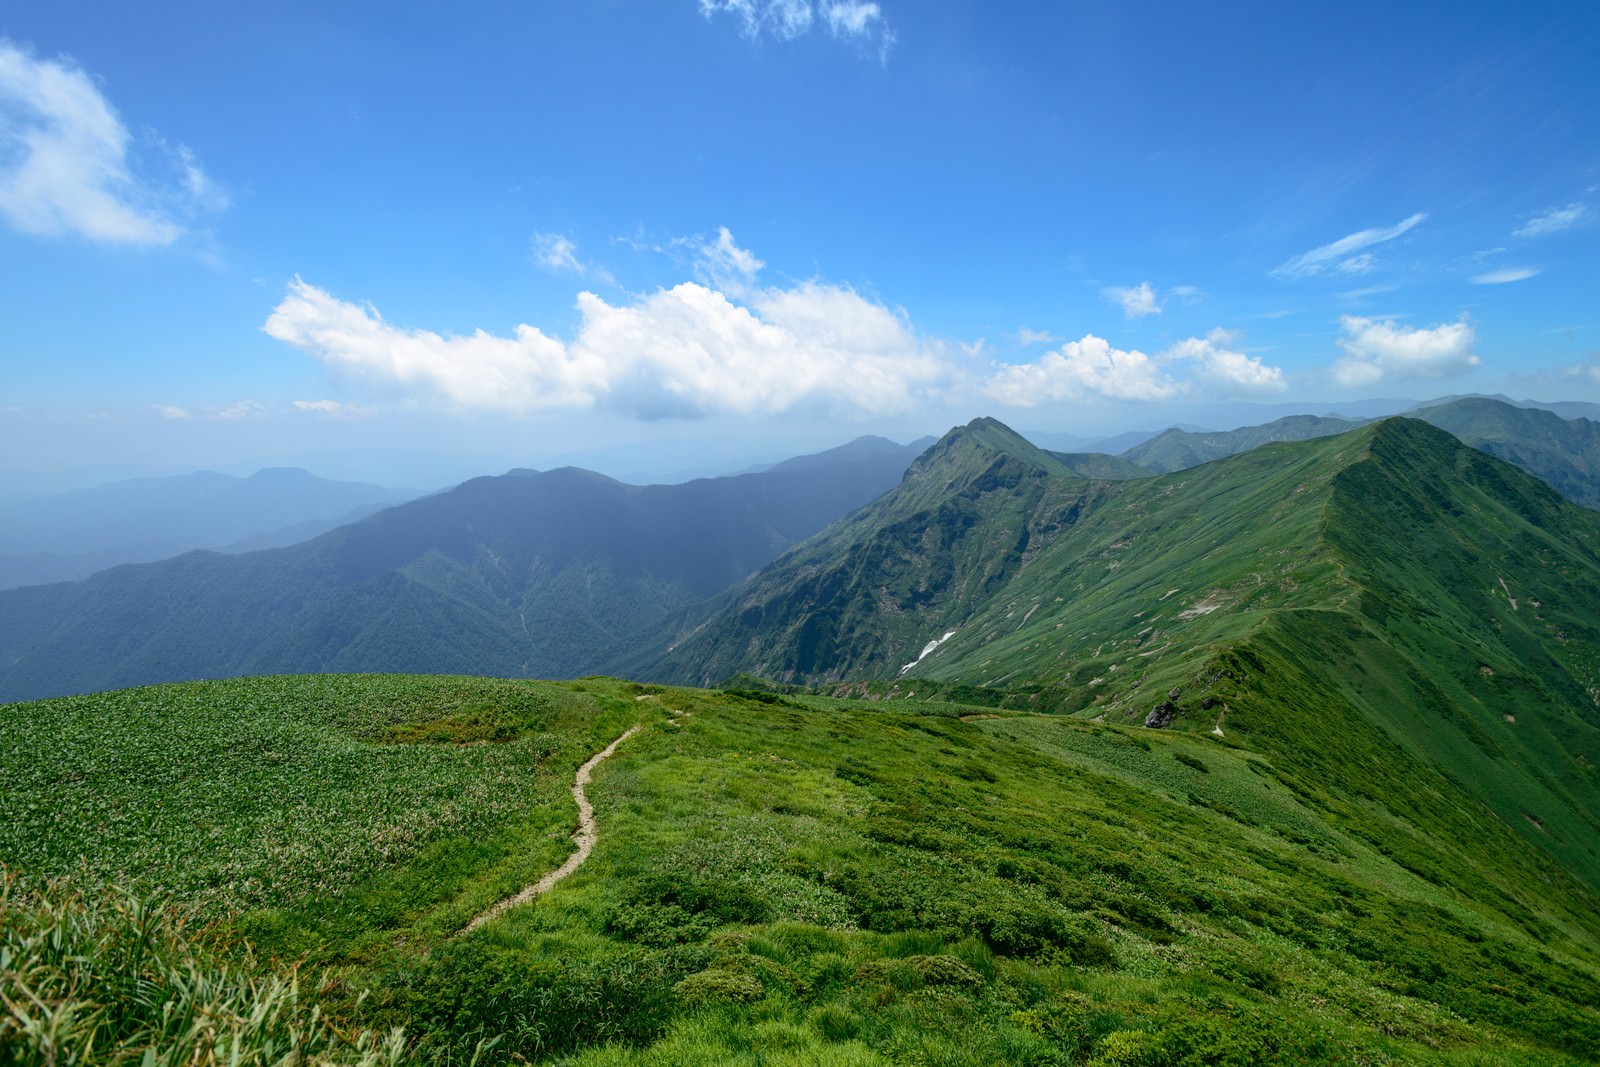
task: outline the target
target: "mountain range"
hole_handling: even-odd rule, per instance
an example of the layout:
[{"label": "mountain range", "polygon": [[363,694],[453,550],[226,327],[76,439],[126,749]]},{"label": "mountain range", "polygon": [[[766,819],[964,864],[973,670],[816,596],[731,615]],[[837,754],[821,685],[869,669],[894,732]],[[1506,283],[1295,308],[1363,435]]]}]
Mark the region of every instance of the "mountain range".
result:
[{"label": "mountain range", "polygon": [[[953,430],[917,461],[900,487],[732,590],[638,673],[653,680],[707,686],[738,672],[792,684],[899,678],[891,693],[970,685],[1005,694],[1012,706],[1247,735],[1282,759],[1312,765],[1328,729],[1356,731],[1403,751],[1426,753],[1456,788],[1600,884],[1600,798],[1593,769],[1600,758],[1596,644],[1600,641],[1600,515],[1570,504],[1543,483],[1421,421],[1395,417],[1333,437],[1265,446],[1176,474],[1118,482],[1088,481],[992,419]],[[1383,804],[1378,787],[1352,772],[1340,785]]]},{"label": "mountain range", "polygon": [[630,486],[582,469],[522,470],[480,479],[384,511],[297,545],[239,555],[197,551],[162,562],[114,567],[83,581],[0,591],[0,701],[174,680],[266,673],[330,671],[414,671],[568,677],[595,671],[669,613],[717,594],[793,544],[894,486],[926,442],[901,445],[870,436],[825,453],[786,461],[766,472],[659,486]]},{"label": "mountain range", "polygon": [[244,479],[206,470],[174,477],[134,479],[47,496],[0,501],[0,589],[81,579],[111,566],[165,559],[195,549],[241,552],[296,543],[421,495],[417,490],[324,479],[297,468],[266,468]]},{"label": "mountain range", "polygon": [[[2,708],[0,856],[34,886],[76,864],[82,879],[124,879],[226,915],[218,935],[303,964],[327,1019],[394,1034],[395,1052],[436,1064],[494,1054],[569,1062],[806,1062],[1111,1063],[1478,1062],[1579,1065],[1600,1054],[1600,518],[1522,467],[1567,472],[1583,491],[1585,429],[1473,397],[1358,425],[1297,418],[1224,433],[1172,430],[1125,456],[1049,452],[987,417],[906,447],[871,438],[755,474],[639,488],[574,468],[477,479],[284,549],[116,567],[87,581],[0,592],[0,686],[100,688],[163,675],[340,671],[134,689]],[[591,860],[549,897],[464,931],[566,856],[572,790],[589,782]],[[558,682],[346,673],[398,671],[626,674]],[[84,935],[65,962],[92,959],[119,937]],[[1518,461],[1509,463],[1432,423],[1446,420]],[[41,930],[91,929],[43,915]]]},{"label": "mountain range", "polygon": [[[21,699],[141,683],[268,672],[400,670],[547,677],[653,671],[706,683],[745,671],[807,681],[892,675],[971,616],[1028,561],[1121,481],[1126,500],[1175,490],[1133,485],[1274,445],[1347,432],[1363,423],[1327,417],[1291,416],[1260,426],[1221,432],[1170,429],[1118,455],[1040,450],[997,423],[979,422],[924,452],[927,441],[899,445],[874,437],[758,472],[667,486],[631,486],[575,468],[480,478],[286,547],[231,556],[207,552],[105,571],[85,581],[0,592],[0,699]],[[1486,398],[1461,398],[1414,413],[1542,477],[1580,504],[1600,503],[1600,424]],[[779,561],[767,575],[760,614],[822,596],[820,583],[848,586],[844,578],[898,553],[908,569],[879,581],[878,598],[905,602],[891,618],[860,626],[827,613],[860,614],[862,604],[834,604],[736,651],[738,630],[717,623],[715,644],[666,648],[708,619],[716,598],[838,519],[846,524],[804,551],[803,568]],[[921,476],[878,505],[895,516],[877,539],[861,539],[863,516],[845,516],[896,487],[914,458]],[[248,483],[328,486],[300,472],[262,472]],[[177,487],[161,482],[142,508],[156,516]],[[966,640],[958,635],[927,664],[950,659]],[[1138,531],[1163,557],[1172,550],[1153,530]],[[999,506],[992,485],[1013,483],[1015,491]],[[195,537],[216,535],[216,524],[196,529]]]}]

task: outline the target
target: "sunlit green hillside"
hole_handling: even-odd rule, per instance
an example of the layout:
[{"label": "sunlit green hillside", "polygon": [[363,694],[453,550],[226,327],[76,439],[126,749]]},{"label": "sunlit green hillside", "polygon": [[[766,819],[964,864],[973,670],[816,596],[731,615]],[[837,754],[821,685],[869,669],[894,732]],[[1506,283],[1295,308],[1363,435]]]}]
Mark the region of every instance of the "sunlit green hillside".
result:
[{"label": "sunlit green hillside", "polygon": [[[43,920],[30,896],[53,877],[87,890],[114,881],[218,923],[201,956],[263,974],[301,959],[298,1012],[318,1001],[348,1040],[326,1042],[328,1062],[366,1060],[393,1026],[405,1027],[398,1057],[423,1062],[542,1060],[581,1063],[1584,1063],[1600,1055],[1600,897],[1523,841],[1448,797],[1415,759],[1363,737],[1323,736],[1328,759],[1361,759],[1381,784],[1405,780],[1434,802],[1410,817],[1314,784],[1312,754],[1297,763],[1247,735],[1174,732],[938,703],[663,688],[599,679],[563,684],[371,676],[257,679],[148,689],[0,707],[0,772],[6,779],[0,853],[18,881],[5,908],[6,936],[19,943]],[[590,861],[546,896],[465,934],[470,917],[561,862],[575,815],[567,788],[576,765],[636,723],[645,727],[593,774],[598,843]],[[114,985],[80,989],[79,1035],[103,1012],[97,1055],[108,1058],[118,1032],[134,1047],[155,1006],[107,1008],[121,993]],[[31,1063],[13,1016],[0,1047]],[[1472,841],[1473,861],[1420,842]],[[13,959],[0,969],[14,1003],[22,974]]]}]

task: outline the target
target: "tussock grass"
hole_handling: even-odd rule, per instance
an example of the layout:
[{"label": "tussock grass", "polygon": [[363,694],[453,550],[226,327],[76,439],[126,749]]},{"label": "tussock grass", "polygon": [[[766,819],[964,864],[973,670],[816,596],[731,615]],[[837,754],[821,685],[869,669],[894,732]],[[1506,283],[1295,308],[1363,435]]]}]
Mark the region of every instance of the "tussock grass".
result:
[{"label": "tussock grass", "polygon": [[297,972],[265,973],[251,953],[235,947],[226,962],[210,942],[216,931],[195,925],[193,914],[180,908],[150,904],[114,888],[86,894],[54,881],[33,892],[20,892],[15,874],[0,874],[0,1062],[19,1064],[137,1064],[141,1067],[307,1064],[392,1067],[409,1059],[406,1037],[400,1028],[379,1032],[341,1028],[305,995]]}]

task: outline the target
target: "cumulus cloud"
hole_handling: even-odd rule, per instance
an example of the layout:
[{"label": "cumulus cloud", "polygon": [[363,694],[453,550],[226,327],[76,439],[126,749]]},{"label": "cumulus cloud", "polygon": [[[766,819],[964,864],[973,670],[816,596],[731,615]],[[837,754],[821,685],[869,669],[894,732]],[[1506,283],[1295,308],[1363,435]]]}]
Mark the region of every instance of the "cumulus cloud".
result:
[{"label": "cumulus cloud", "polygon": [[223,210],[228,202],[225,192],[203,172],[191,151],[181,146],[174,149],[155,138],[138,153],[132,137],[90,75],[68,59],[39,59],[12,41],[0,37],[0,216],[18,231],[41,236],[77,235],[95,241],[145,245],[170,245],[186,232],[178,217]]},{"label": "cumulus cloud", "polygon": [[1043,344],[1053,343],[1057,338],[1047,331],[1037,331],[1024,326],[1018,329],[1016,335],[1018,343],[1026,348],[1038,344]]},{"label": "cumulus cloud", "polygon": [[1426,213],[1416,213],[1390,227],[1362,230],[1292,258],[1273,271],[1275,275],[1290,279],[1300,279],[1321,273],[1331,266],[1347,274],[1365,273],[1373,268],[1375,261],[1371,253],[1359,254],[1363,249],[1392,240],[1410,231],[1428,217]]},{"label": "cumulus cloud", "polygon": [[1535,217],[1514,232],[1514,236],[1523,237],[1538,237],[1561,232],[1574,228],[1585,220],[1589,213],[1587,206],[1581,203],[1573,203],[1564,207],[1552,209]]},{"label": "cumulus cloud", "polygon": [[1237,397],[1265,396],[1281,393],[1288,387],[1281,368],[1264,365],[1259,358],[1247,355],[1234,347],[1239,339],[1238,334],[1218,328],[1202,339],[1190,338],[1173,345],[1164,355],[1169,362],[1190,361],[1193,366],[1192,378],[1208,387],[1207,392]]},{"label": "cumulus cloud", "polygon": [[463,408],[517,411],[606,408],[646,418],[775,413],[805,408],[871,414],[905,410],[947,386],[953,372],[940,347],[917,338],[902,317],[846,288],[818,283],[755,291],[744,304],[699,283],[684,283],[617,307],[588,291],[576,297],[581,323],[571,341],[553,337],[531,325],[520,325],[509,338],[483,332],[456,337],[391,325],[372,307],[349,303],[297,278],[263,327],[270,336],[297,347],[337,372]]},{"label": "cumulus cloud", "polygon": [[1475,284],[1498,285],[1529,279],[1540,273],[1539,269],[1528,267],[1514,267],[1499,269],[1475,276],[1470,280]]},{"label": "cumulus cloud", "polygon": [[182,420],[192,418],[192,413],[182,406],[157,404],[153,407],[162,417],[171,420]]},{"label": "cumulus cloud", "polygon": [[1179,393],[1181,385],[1164,373],[1154,358],[1136,350],[1118,350],[1105,340],[1088,334],[1081,341],[1073,341],[1031,363],[1003,367],[990,378],[984,391],[988,396],[1009,406],[1032,407],[1047,403],[1098,398],[1120,400],[1161,400]]},{"label": "cumulus cloud", "polygon": [[1112,303],[1121,306],[1126,318],[1130,320],[1149,315],[1161,313],[1162,308],[1155,290],[1146,282],[1141,282],[1138,286],[1130,288],[1109,287],[1101,291],[1103,297]]},{"label": "cumulus cloud", "polygon": [[1204,338],[1188,338],[1153,356],[1137,350],[1123,350],[1092,334],[1028,363],[1004,366],[990,376],[982,391],[992,399],[1009,406],[1034,407],[1051,403],[1100,400],[1157,401],[1197,391],[1209,396],[1252,397],[1281,393],[1287,386],[1281,370],[1235,349],[1238,335],[1217,328]]},{"label": "cumulus cloud", "polygon": [[1399,326],[1392,320],[1378,320],[1346,315],[1339,320],[1347,336],[1336,342],[1345,353],[1333,366],[1334,379],[1342,386],[1368,386],[1388,377],[1434,379],[1462,374],[1481,364],[1481,360],[1472,350],[1476,340],[1473,328],[1464,320],[1428,328]]},{"label": "cumulus cloud", "polygon": [[859,0],[698,0],[699,11],[708,19],[721,15],[729,16],[739,24],[741,33],[753,42],[767,37],[785,41],[799,38],[820,25],[836,38],[870,46],[876,50],[880,58],[885,58],[896,38],[878,3]]}]

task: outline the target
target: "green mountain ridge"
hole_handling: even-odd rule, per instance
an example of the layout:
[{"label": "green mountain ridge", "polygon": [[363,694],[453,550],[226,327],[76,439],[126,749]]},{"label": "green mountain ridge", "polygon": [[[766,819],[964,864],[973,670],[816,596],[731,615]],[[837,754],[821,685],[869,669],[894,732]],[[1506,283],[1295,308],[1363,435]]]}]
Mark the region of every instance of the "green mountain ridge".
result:
[{"label": "green mountain ridge", "polygon": [[[1310,664],[1302,699],[1336,708],[1347,729],[1372,732],[1442,770],[1458,795],[1488,808],[1511,829],[1600,886],[1600,794],[1593,769],[1600,760],[1600,718],[1593,693],[1600,678],[1600,517],[1565,502],[1550,487],[1422,422],[1393,418],[1335,437],[1268,446],[1178,473],[1139,481],[1088,483],[990,425],[952,431],[934,451],[948,462],[915,466],[899,490],[778,560],[725,598],[719,611],[659,661],[654,678],[701,685],[742,672],[793,684],[898,678],[897,692],[915,692],[918,681],[1001,690],[1018,706],[1224,733],[1267,731],[1291,723],[1302,734],[1293,706],[1236,670],[1270,633],[1275,656]],[[1293,746],[1268,740],[1271,751],[1290,759]],[[1344,663],[1365,665],[1358,678],[1343,677]],[[1354,771],[1344,787],[1364,789]]]},{"label": "green mountain ridge", "polygon": [[[20,891],[0,896],[0,925],[55,1017],[62,1040],[137,1051],[195,1037],[133,1028],[167,1026],[218,950],[263,982],[297,959],[332,1063],[360,1061],[385,1032],[394,1063],[549,1062],[595,1067],[738,1063],[1138,1065],[1280,1063],[1582,1064],[1600,1056],[1600,519],[1542,482],[1424,422],[1397,417],[1311,440],[1273,443],[1170,474],[1093,480],[989,418],[953,430],[916,458],[888,493],[786,551],[712,605],[680,608],[678,636],[653,664],[657,680],[728,679],[722,691],[590,677],[563,684],[461,677],[298,676],[192,683],[0,706],[0,858]],[[462,615],[435,636],[442,657],[503,599],[484,576],[515,574],[531,557],[497,547],[487,516],[517,531],[562,499],[574,548],[648,534],[663,557],[679,553],[710,493],[748,490],[736,480],[630,513],[642,491],[580,470],[484,479],[324,538],[314,577],[372,600],[325,622],[408,613],[441,627],[440,603]],[[182,902],[220,948],[182,947],[169,993],[161,967],[140,965],[139,1001],[125,995],[126,945],[169,944],[184,927],[119,932],[139,907],[93,911],[112,881]],[[574,769],[636,726],[587,786],[599,831],[590,861],[547,895],[468,932],[467,921],[557,867],[568,854]],[[258,599],[306,642],[333,640],[307,625],[303,561],[265,552]],[[758,525],[719,532],[735,546],[773,528],[779,501],[757,493]],[[174,596],[159,569],[133,567],[136,597]],[[655,581],[644,555],[613,556],[612,575]],[[247,990],[226,1018],[282,1021]],[[205,575],[223,558],[198,553],[172,562]],[[82,990],[119,1009],[99,1016],[75,1008]],[[358,650],[372,630],[338,637]]]},{"label": "green mountain ridge", "polygon": [[1269,443],[1305,440],[1342,433],[1361,425],[1361,420],[1295,414],[1262,425],[1217,432],[1199,432],[1173,428],[1122,453],[1122,458],[1153,473],[1169,473],[1256,448]]},{"label": "green mountain ridge", "polygon": [[1412,415],[1449,432],[1475,448],[1505,460],[1539,477],[1572,501],[1588,508],[1600,509],[1600,423],[1581,416],[1565,417],[1545,409],[1512,405],[1489,398],[1466,397],[1444,404],[1420,408]]},{"label": "green mountain ridge", "polygon": [[[1600,424],[1578,414],[1553,411],[1564,406],[1512,402],[1504,397],[1455,397],[1413,408],[1405,414],[1446,430],[1470,446],[1507,461],[1545,481],[1575,503],[1592,509],[1600,506]],[[1133,467],[1156,473],[1170,473],[1250,450],[1268,443],[1303,440],[1343,433],[1368,420],[1298,415],[1227,431],[1199,431],[1173,427],[1121,453],[1122,464],[1078,467],[1087,476],[1122,478],[1138,476]],[[1565,405],[1585,410],[1586,405]]]}]

